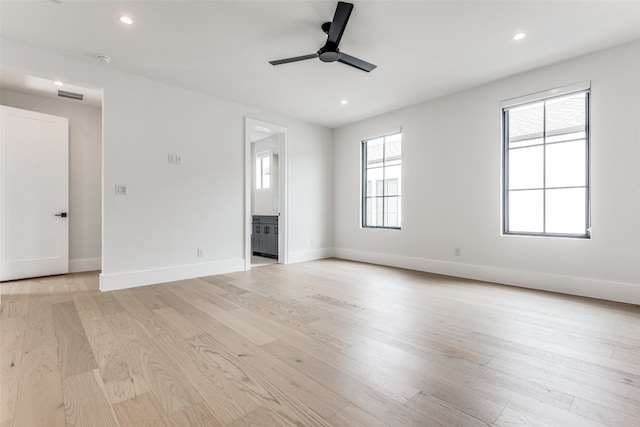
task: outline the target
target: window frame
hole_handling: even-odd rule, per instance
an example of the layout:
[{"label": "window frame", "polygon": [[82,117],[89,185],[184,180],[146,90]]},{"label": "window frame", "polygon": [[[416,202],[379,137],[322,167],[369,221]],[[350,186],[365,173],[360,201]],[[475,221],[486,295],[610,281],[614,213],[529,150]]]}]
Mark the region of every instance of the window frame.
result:
[{"label": "window frame", "polygon": [[[402,172],[403,174],[402,147],[399,161],[399,165],[386,166],[386,152],[385,148],[386,144],[386,138],[399,134],[401,147],[403,139],[401,128],[399,130],[361,140],[361,204],[360,227],[368,229],[402,230],[402,211],[401,207],[402,199]],[[367,197],[367,173],[370,168],[367,167],[367,142],[383,138],[383,158],[381,167],[383,171],[382,188],[383,196]],[[396,197],[398,201],[398,220],[399,226],[371,225],[367,225],[367,199],[375,199],[381,197],[383,200],[388,197]],[[392,166],[400,166],[399,190],[399,194],[392,196],[386,196],[385,194],[387,187],[385,184],[385,169]],[[382,215],[382,224],[385,224],[384,210],[383,206]],[[372,192],[375,193],[374,185],[372,180]]]},{"label": "window frame", "polygon": [[[575,84],[501,102],[502,141],[502,235],[510,236],[523,236],[586,239],[591,239],[591,137],[590,133],[591,125],[591,88],[590,81]],[[554,189],[582,188],[582,186],[548,187],[546,183],[546,168],[547,164],[546,149],[548,145],[570,142],[572,140],[548,143],[546,141],[548,137],[554,137],[546,135],[546,103],[552,100],[575,95],[581,93],[585,93],[585,186],[585,233],[568,233],[546,232],[546,225],[547,214],[546,209],[546,191]],[[543,102],[543,130],[542,134],[543,160],[543,185],[540,189],[543,193],[543,232],[509,231],[509,150],[509,110],[533,104]]]}]

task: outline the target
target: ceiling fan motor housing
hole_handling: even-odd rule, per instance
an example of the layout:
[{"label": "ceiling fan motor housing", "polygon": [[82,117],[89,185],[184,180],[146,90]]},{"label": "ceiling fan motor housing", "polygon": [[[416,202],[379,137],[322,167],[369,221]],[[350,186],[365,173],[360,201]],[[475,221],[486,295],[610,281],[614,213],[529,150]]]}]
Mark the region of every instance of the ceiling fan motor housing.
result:
[{"label": "ceiling fan motor housing", "polygon": [[320,60],[324,62],[333,62],[337,61],[340,57],[339,51],[337,48],[333,49],[331,49],[326,46],[325,46],[319,50],[318,53]]}]

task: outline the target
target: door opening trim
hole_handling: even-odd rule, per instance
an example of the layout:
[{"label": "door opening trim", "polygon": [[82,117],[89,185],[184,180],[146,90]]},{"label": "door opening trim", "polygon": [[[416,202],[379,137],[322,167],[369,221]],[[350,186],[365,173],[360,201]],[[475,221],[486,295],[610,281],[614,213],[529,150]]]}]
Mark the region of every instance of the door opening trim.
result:
[{"label": "door opening trim", "polygon": [[279,190],[278,249],[278,263],[288,264],[288,145],[288,129],[281,125],[246,117],[245,122],[245,177],[244,246],[245,270],[250,270],[251,264],[252,200],[252,142],[252,133],[255,131],[274,134],[279,136],[279,177],[278,182]]}]

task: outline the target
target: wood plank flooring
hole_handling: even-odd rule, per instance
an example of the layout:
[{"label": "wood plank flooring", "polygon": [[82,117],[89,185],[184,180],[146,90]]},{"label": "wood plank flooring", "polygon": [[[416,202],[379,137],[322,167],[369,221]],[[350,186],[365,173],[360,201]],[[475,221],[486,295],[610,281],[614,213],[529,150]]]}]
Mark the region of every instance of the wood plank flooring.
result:
[{"label": "wood plank flooring", "polygon": [[97,272],[1,283],[0,427],[81,426],[447,426],[640,426],[640,307],[529,290],[339,260],[326,260],[290,265],[270,265],[243,272],[104,293],[99,293]]}]

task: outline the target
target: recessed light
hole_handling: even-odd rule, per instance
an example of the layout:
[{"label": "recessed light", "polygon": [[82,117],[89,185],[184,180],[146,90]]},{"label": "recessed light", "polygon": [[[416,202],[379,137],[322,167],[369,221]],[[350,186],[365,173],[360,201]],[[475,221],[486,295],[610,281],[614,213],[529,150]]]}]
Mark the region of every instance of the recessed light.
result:
[{"label": "recessed light", "polygon": [[342,105],[345,105],[349,102],[345,99],[342,99],[341,102]]},{"label": "recessed light", "polygon": [[516,34],[511,38],[516,41],[521,40],[526,37],[526,33],[522,32]]},{"label": "recessed light", "polygon": [[125,24],[129,25],[133,24],[133,19],[127,16],[123,15],[119,17],[120,22],[121,22]]},{"label": "recessed light", "polygon": [[62,86],[65,84],[62,82],[63,81],[57,80],[53,82],[53,84],[58,86]]}]

